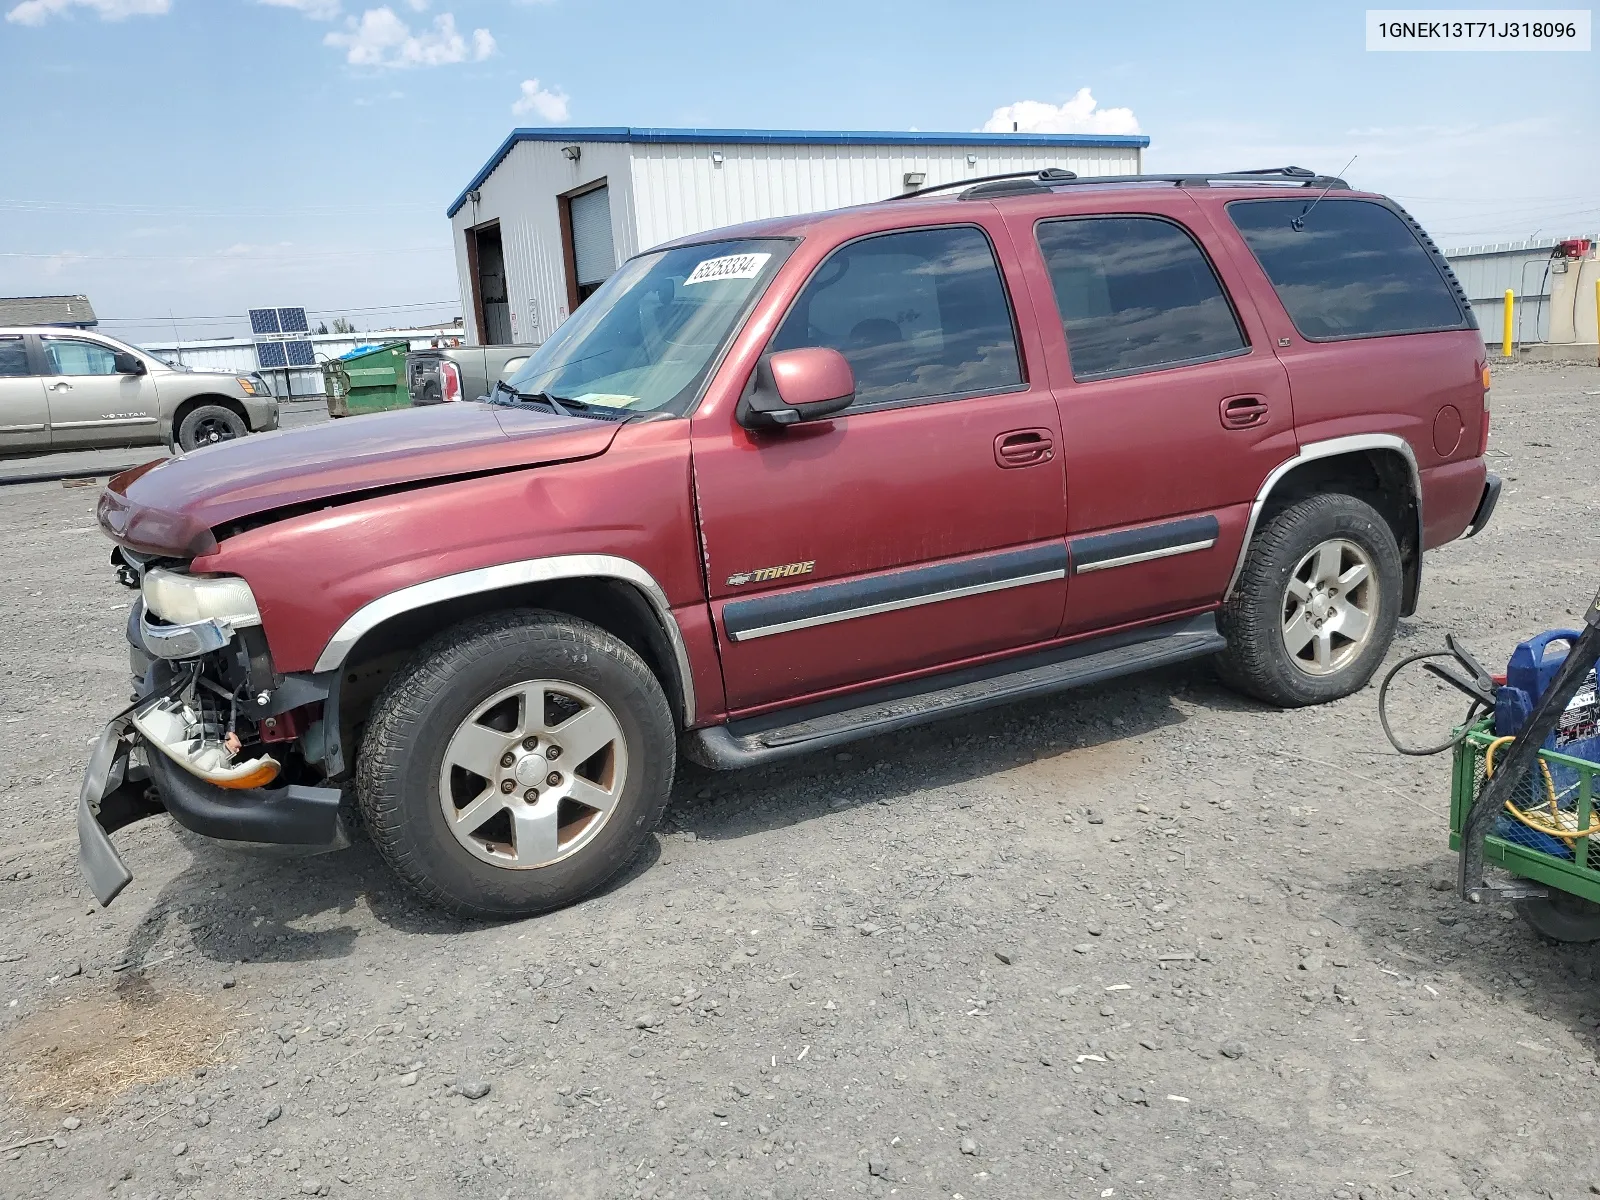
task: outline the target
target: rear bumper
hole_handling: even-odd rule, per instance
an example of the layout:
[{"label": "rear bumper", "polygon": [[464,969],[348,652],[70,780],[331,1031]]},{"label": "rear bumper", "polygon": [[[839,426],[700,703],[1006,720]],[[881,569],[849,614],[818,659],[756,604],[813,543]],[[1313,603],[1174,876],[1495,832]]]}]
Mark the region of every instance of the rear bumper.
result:
[{"label": "rear bumper", "polygon": [[1472,537],[1479,533],[1491,520],[1497,505],[1502,487],[1502,480],[1497,474],[1489,473],[1486,477],[1482,494],[1467,530],[1463,536]]}]

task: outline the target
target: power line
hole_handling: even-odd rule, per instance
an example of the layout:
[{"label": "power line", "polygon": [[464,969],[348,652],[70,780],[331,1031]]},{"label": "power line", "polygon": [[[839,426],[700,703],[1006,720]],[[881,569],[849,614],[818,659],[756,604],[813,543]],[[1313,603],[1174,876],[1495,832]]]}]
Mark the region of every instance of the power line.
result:
[{"label": "power line", "polygon": [[[378,313],[430,308],[459,307],[459,298],[429,302],[416,302],[396,305],[334,308],[323,310],[306,309],[307,314],[317,316]],[[198,316],[175,317],[168,315],[149,317],[101,317],[100,322],[142,323],[179,321],[194,322],[245,320],[249,314],[239,313]]]},{"label": "power line", "polygon": [[1600,205],[1582,208],[1563,208],[1555,210],[1548,210],[1535,207],[1525,208],[1510,208],[1487,213],[1454,213],[1442,217],[1443,223],[1459,223],[1467,221],[1502,221],[1508,219],[1537,220],[1560,220],[1600,212]]},{"label": "power line", "polygon": [[[1475,204],[1497,204],[1507,202],[1513,198],[1507,197],[1482,198],[1425,196],[1397,193],[1386,193],[1395,199],[1433,202]],[[1560,203],[1588,198],[1589,193],[1577,192],[1555,196],[1539,196],[1521,197],[1522,201],[1530,204],[1547,203]]]},{"label": "power line", "polygon": [[77,261],[142,262],[233,262],[263,260],[274,262],[317,262],[340,258],[357,258],[378,255],[418,253],[454,253],[448,244],[429,246],[374,248],[365,250],[327,251],[306,255],[285,255],[268,250],[257,253],[232,253],[221,251],[203,255],[147,255],[87,254],[70,251],[46,252],[0,252],[0,257],[13,258]]},{"label": "power line", "polygon": [[317,215],[346,213],[356,215],[374,208],[386,209],[410,209],[431,211],[436,208],[435,202],[415,201],[393,201],[374,204],[363,201],[359,211],[348,205],[248,206],[226,209],[164,204],[119,204],[100,202],[0,199],[0,207],[13,210],[136,216],[225,216],[258,215],[272,216],[302,214]]}]

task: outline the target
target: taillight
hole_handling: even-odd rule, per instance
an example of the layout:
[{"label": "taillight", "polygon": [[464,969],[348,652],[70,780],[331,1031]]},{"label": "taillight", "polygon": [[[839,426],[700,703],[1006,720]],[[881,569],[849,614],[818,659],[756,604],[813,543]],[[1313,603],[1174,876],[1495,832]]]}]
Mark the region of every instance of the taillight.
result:
[{"label": "taillight", "polygon": [[1490,424],[1490,396],[1491,379],[1489,367],[1486,363],[1481,366],[1481,376],[1483,391],[1483,401],[1479,443],[1477,457],[1483,457],[1487,449]]},{"label": "taillight", "polygon": [[441,397],[443,401],[450,402],[460,401],[462,397],[461,375],[458,365],[451,362],[445,361],[440,363],[439,370],[441,385]]}]

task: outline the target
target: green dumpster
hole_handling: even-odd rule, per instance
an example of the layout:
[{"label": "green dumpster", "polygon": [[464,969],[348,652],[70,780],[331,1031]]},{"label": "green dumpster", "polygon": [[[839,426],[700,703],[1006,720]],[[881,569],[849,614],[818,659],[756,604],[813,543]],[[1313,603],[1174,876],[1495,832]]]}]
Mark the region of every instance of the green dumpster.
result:
[{"label": "green dumpster", "polygon": [[410,343],[399,341],[379,345],[358,347],[340,358],[327,361],[322,364],[328,410],[331,416],[337,417],[409,407],[410,399],[405,373],[405,363]]}]

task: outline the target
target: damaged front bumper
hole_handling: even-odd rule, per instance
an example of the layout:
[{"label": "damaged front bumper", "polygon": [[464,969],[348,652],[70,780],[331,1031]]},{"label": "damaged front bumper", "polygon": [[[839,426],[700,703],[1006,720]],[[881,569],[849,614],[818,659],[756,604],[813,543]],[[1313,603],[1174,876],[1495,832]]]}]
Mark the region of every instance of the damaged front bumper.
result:
[{"label": "damaged front bumper", "polygon": [[290,847],[301,853],[321,853],[346,847],[350,840],[340,816],[339,788],[292,783],[279,787],[249,786],[277,778],[279,763],[264,753],[237,763],[220,743],[193,738],[183,716],[182,696],[196,686],[201,674],[200,657],[225,650],[233,634],[223,624],[150,627],[137,603],[128,625],[140,695],[107,724],[90,755],[80,789],[77,816],[80,867],[99,903],[108,906],[133,878],[108,835],[136,821],[165,811],[188,830],[206,837],[245,845]]}]

